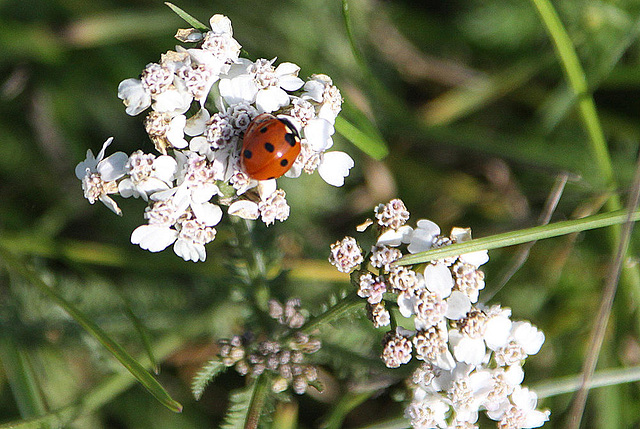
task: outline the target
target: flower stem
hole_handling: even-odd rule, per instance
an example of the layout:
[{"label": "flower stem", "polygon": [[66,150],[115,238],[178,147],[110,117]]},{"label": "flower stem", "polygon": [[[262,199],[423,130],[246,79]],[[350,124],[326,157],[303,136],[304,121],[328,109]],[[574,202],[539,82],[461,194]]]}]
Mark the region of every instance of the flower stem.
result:
[{"label": "flower stem", "polygon": [[323,325],[339,319],[349,312],[363,305],[363,300],[358,297],[355,293],[354,293],[347,296],[330,309],[315,317],[309,319],[307,322],[299,331],[305,334],[310,334]]},{"label": "flower stem", "polygon": [[233,226],[237,241],[236,246],[240,252],[241,256],[245,263],[247,282],[252,289],[248,295],[253,299],[258,309],[264,312],[268,312],[268,302],[270,295],[266,283],[266,268],[263,255],[254,245],[249,229],[248,221],[235,216],[230,216],[231,222]]}]

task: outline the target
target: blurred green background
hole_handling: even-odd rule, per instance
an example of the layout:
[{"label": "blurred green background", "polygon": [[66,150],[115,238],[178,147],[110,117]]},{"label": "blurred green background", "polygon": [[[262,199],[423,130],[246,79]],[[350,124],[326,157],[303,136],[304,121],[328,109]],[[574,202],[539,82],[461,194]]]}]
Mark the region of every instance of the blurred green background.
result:
[{"label": "blurred green background", "polygon": [[[353,32],[367,70],[359,66],[349,44],[339,1],[182,1],[176,4],[205,23],[216,12],[231,17],[235,37],[250,55],[298,63],[303,78],[319,72],[330,75],[345,97],[344,117],[361,128],[375,129],[388,145],[389,156],[379,162],[336,134],[335,145],[357,161],[343,188],[328,187],[317,175],[280,181],[292,208],[290,220],[267,229],[258,225],[255,235],[273,257],[285,255],[287,277],[274,282],[274,297],[301,297],[305,308],[313,309],[348,287],[348,277],[337,274],[326,260],[329,246],[371,215],[374,206],[395,197],[403,198],[414,219],[431,218],[446,231],[453,226],[471,226],[476,237],[535,225],[556,177],[564,171],[572,175],[552,219],[561,220],[598,212],[611,193],[625,197],[634,169],[640,136],[640,2],[576,0],[555,3],[582,62],[610,150],[617,185],[611,190],[597,166],[571,91],[547,33],[532,2],[511,0],[349,1]],[[0,270],[0,424],[28,415],[16,394],[11,362],[23,360],[38,383],[45,410],[56,410],[84,397],[98,398],[101,405],[76,419],[70,428],[198,428],[215,426],[224,416],[229,391],[242,385],[242,379],[230,372],[213,382],[199,403],[190,398],[189,385],[193,372],[215,353],[214,340],[240,332],[245,316],[231,269],[230,229],[223,224],[204,264],[185,263],[169,250],[153,255],[129,243],[130,232],[143,221],[144,201],[118,199],[125,216],[118,218],[100,204],[88,205],[73,170],[91,148],[95,154],[109,136],[115,137],[111,151],[154,150],[139,117],[129,117],[117,95],[117,85],[175,46],[174,31],[188,26],[160,1],[5,0],[0,2],[0,244],[35,267],[56,290],[88,315],[137,357],[145,353],[129,312],[136,315],[163,363],[158,379],[185,408],[182,414],[172,414],[133,381],[118,388],[100,385],[110,374],[123,372],[119,364],[56,305],[19,277]],[[543,330],[548,338],[540,353],[526,361],[527,386],[580,372],[601,294],[603,279],[615,249],[606,230],[537,242],[523,267],[491,301],[513,308],[513,319],[528,319]],[[380,353],[380,334],[363,318],[336,326],[321,362],[330,383],[324,394],[299,397],[277,409],[276,416],[298,416],[299,427],[318,427],[356,392],[370,392],[345,412],[343,427],[363,427],[384,421],[396,428],[403,408],[396,401],[406,372],[384,372],[373,364],[347,363],[331,357],[342,346],[369,363]],[[624,282],[619,288],[598,368],[634,367],[640,364],[638,287]],[[592,390],[582,427],[613,428],[640,427],[640,391],[634,383]],[[487,290],[494,288],[512,260],[514,249],[492,250],[486,270]],[[563,427],[572,395],[560,395],[543,401],[553,412],[547,427]]]}]

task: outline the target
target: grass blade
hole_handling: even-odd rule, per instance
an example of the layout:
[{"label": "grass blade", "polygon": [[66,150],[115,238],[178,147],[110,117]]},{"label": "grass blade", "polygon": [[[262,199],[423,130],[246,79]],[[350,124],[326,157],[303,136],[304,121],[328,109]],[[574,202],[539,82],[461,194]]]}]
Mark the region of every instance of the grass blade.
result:
[{"label": "grass blade", "polygon": [[10,386],[21,416],[25,418],[40,416],[47,413],[47,407],[45,399],[26,352],[22,350],[13,338],[8,337],[0,337],[0,360]]},{"label": "grass blade", "polygon": [[380,160],[387,156],[388,152],[389,152],[385,142],[381,137],[365,133],[360,129],[340,116],[336,118],[335,126],[337,131],[345,138],[368,155],[377,160]]},{"label": "grass blade", "polygon": [[183,10],[177,6],[169,2],[164,2],[168,7],[181,18],[194,28],[203,32],[209,31],[209,28],[194,17]]},{"label": "grass blade", "polygon": [[124,348],[110,337],[96,324],[82,312],[60,295],[42,280],[35,271],[20,261],[4,247],[0,246],[0,257],[7,269],[11,270],[25,279],[58,305],[66,312],[90,334],[100,342],[145,388],[165,406],[174,412],[181,412],[183,406],[173,399],[151,374],[136,360],[129,355]]},{"label": "grass blade", "polygon": [[[552,224],[534,227],[526,229],[504,233],[472,240],[406,256],[397,261],[397,265],[411,265],[482,250],[488,250],[521,244],[532,241],[560,236],[572,233],[578,232],[621,224],[627,221],[628,213],[626,209],[574,220],[557,222]],[[631,215],[630,221],[640,221],[640,210],[635,210]]]}]

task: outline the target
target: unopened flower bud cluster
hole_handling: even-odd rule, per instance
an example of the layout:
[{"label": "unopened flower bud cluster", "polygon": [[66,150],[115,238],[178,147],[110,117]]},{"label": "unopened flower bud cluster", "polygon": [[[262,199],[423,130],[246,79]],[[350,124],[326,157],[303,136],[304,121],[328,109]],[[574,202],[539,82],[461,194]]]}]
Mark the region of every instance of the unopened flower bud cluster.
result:
[{"label": "unopened flower bud cluster", "polygon": [[[266,371],[272,374],[272,390],[277,393],[290,388],[297,394],[305,393],[309,385],[318,386],[316,367],[305,362],[305,355],[314,353],[320,349],[321,341],[304,334],[296,332],[291,339],[284,342],[276,340],[264,340],[257,342],[250,342],[239,336],[235,336],[230,339],[220,341],[219,360],[228,367],[234,367],[238,373],[244,376],[256,377]],[[301,327],[307,318],[298,310],[300,304],[298,300],[290,300],[283,305],[272,299],[269,303],[270,315],[282,325],[294,329]]]},{"label": "unopened flower bud cluster", "polygon": [[358,287],[357,294],[366,300],[368,317],[377,328],[392,325],[392,318],[399,313],[407,322],[404,328],[399,320],[384,336],[381,358],[388,368],[397,368],[415,358],[422,362],[408,382],[413,398],[404,412],[414,428],[476,427],[479,411],[483,411],[502,428],[529,428],[542,426],[548,419],[550,412],[536,410],[537,398],[535,393],[521,386],[524,376],[522,366],[527,356],[538,353],[544,341],[544,334],[528,322],[515,322],[510,319],[511,311],[498,305],[487,307],[478,303],[479,291],[484,288],[484,273],[478,268],[488,261],[488,253],[484,251],[465,254],[410,267],[393,264],[405,254],[411,254],[472,239],[470,229],[454,228],[448,236],[442,235],[439,227],[427,219],[418,220],[416,227],[408,226],[409,213],[401,200],[397,199],[374,208],[378,235],[376,243],[366,256],[354,238],[348,237],[332,245],[329,260],[340,272],[354,272]]},{"label": "unopened flower bud cluster", "polygon": [[354,162],[346,153],[328,150],[333,146],[334,123],[343,103],[340,92],[326,75],[313,75],[305,81],[298,76],[300,68],[293,63],[262,59],[252,61],[240,56],[241,46],[233,37],[231,21],[224,15],[214,15],[210,20],[210,30],[185,29],[178,32],[176,38],[185,44],[163,54],[159,62],[147,64],[139,79],[127,79],[120,83],[118,93],[130,116],[147,111],[144,126],[157,152],[148,154],[139,149],[129,156],[121,151],[105,156],[112,139],[106,141],[96,158],[89,149],[86,159],[76,167],[76,175],[81,180],[84,194],[91,204],[99,200],[117,214],[122,212],[110,195],[140,198],[148,203],[144,215],[147,222],[133,231],[130,241],[154,253],[173,245],[176,254],[186,260],[203,261],[206,257],[205,245],[216,237],[216,226],[222,218],[221,205],[228,206],[228,214],[249,219],[260,219],[267,225],[288,219],[290,210],[284,190],[277,189],[276,179],[258,181],[251,178],[241,169],[240,156],[244,132],[255,117],[263,113],[286,117],[298,130],[301,138],[301,153],[285,176],[291,178],[317,170],[322,178],[331,185],[342,186]]}]

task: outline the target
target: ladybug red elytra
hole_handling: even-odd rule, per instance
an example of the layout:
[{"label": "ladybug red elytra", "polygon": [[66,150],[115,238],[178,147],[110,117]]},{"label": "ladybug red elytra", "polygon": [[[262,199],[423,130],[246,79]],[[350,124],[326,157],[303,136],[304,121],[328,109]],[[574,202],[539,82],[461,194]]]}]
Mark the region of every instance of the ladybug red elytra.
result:
[{"label": "ladybug red elytra", "polygon": [[241,164],[244,171],[252,178],[258,180],[266,180],[280,177],[290,169],[301,151],[300,137],[298,132],[291,122],[283,118],[279,118],[267,113],[263,113],[254,118],[248,127],[244,135],[241,156]]}]

